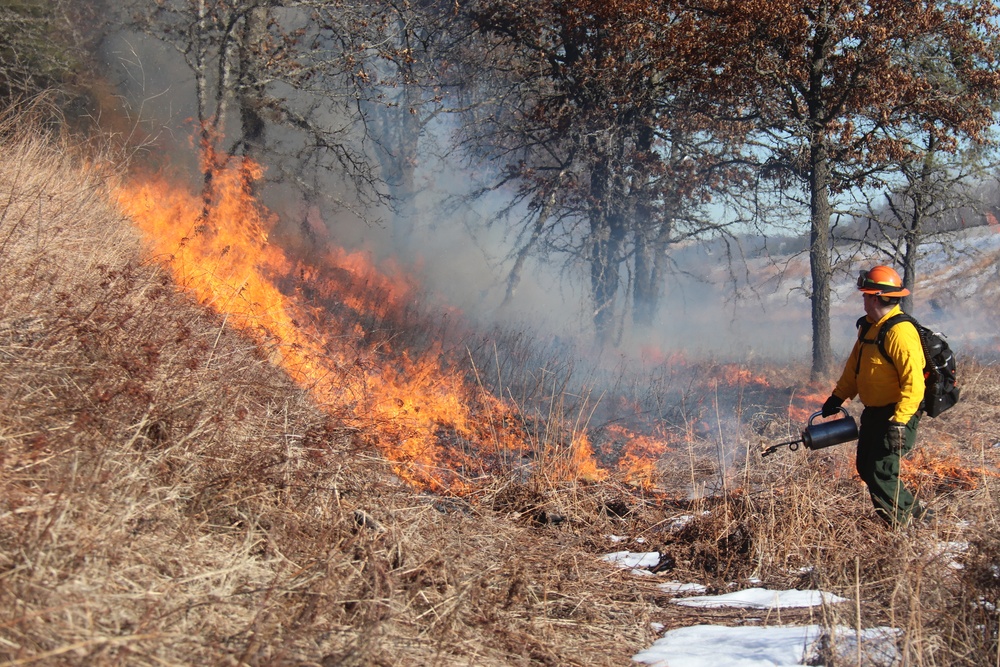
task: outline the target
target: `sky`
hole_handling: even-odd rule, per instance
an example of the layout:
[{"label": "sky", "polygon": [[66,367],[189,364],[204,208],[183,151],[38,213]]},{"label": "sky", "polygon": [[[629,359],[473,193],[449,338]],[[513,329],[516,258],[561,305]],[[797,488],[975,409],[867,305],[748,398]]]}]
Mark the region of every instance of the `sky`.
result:
[{"label": "sky", "polygon": [[[812,664],[827,664],[820,657],[821,650],[834,652],[834,661],[841,664],[863,664],[875,667],[887,667],[900,664],[902,657],[896,645],[903,631],[890,627],[854,628],[843,626],[826,627],[816,624],[797,625],[767,622],[770,612],[791,609],[820,608],[824,605],[855,604],[852,600],[823,591],[811,590],[775,590],[755,586],[758,582],[749,582],[750,587],[740,589],[734,583],[732,592],[716,595],[705,595],[706,587],[696,583],[665,580],[657,585],[662,591],[673,596],[672,603],[690,608],[761,610],[761,618],[741,618],[742,626],[730,626],[704,623],[668,630],[661,624],[652,624],[660,638],[631,657],[633,664],[657,667],[788,667]],[[601,558],[611,566],[630,570],[635,577],[667,577],[649,571],[659,563],[659,552],[614,551],[606,554]],[[957,555],[962,546],[948,544],[948,551]],[[620,542],[626,538],[609,536],[612,542]]]}]

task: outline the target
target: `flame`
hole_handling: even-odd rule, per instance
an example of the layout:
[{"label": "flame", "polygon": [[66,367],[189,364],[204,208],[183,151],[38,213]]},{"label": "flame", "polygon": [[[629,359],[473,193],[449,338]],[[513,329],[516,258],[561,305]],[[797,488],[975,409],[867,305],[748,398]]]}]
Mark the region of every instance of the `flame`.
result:
[{"label": "flame", "polygon": [[753,372],[747,367],[734,364],[725,364],[720,367],[720,378],[722,383],[729,386],[740,386],[755,385],[761,387],[770,387],[770,380],[762,374]]},{"label": "flame", "polygon": [[[254,198],[253,189],[264,170],[250,159],[221,158],[204,144],[207,196],[192,191],[161,175],[138,176],[113,190],[118,205],[144,233],[148,249],[200,303],[222,314],[224,324],[247,334],[330,414],[389,459],[400,477],[423,489],[468,495],[491,474],[507,471],[510,465],[529,465],[552,481],[605,479],[610,469],[617,469],[629,484],[653,490],[659,461],[681,446],[712,431],[700,421],[707,397],[725,387],[774,390],[768,377],[741,364],[694,364],[678,352],[667,354],[652,348],[643,349],[644,362],[671,370],[666,383],[681,368],[705,391],[685,408],[692,411],[683,428],[667,428],[637,401],[614,404],[634,429],[613,423],[592,431],[552,418],[539,427],[512,402],[491,394],[477,382],[462,354],[454,353],[444,339],[421,340],[427,328],[413,311],[420,286],[397,266],[375,264],[369,254],[332,247],[311,260],[295,259],[267,239],[277,218]],[[816,384],[789,399],[788,418],[804,423],[830,393]]]},{"label": "flame", "polygon": [[605,427],[606,440],[602,449],[605,457],[617,457],[617,468],[623,476],[625,482],[649,490],[653,489],[658,476],[656,463],[675,449],[661,426],[657,426],[655,434],[647,435],[634,432],[619,424],[610,424]]},{"label": "flame", "polygon": [[795,423],[805,425],[811,416],[821,409],[823,404],[830,395],[830,390],[822,388],[815,384],[804,388],[802,393],[797,393],[792,396],[789,402],[788,413],[789,420]]},{"label": "flame", "polygon": [[681,351],[673,351],[669,353],[665,352],[655,345],[649,343],[639,344],[639,355],[646,363],[652,366],[666,366],[675,367],[689,364],[688,361]]},{"label": "flame", "polygon": [[900,475],[901,480],[909,487],[917,491],[931,489],[937,492],[951,490],[975,490],[985,477],[1000,477],[997,472],[982,468],[965,466],[957,455],[944,452],[941,447],[920,446],[908,455]]},{"label": "flame", "polygon": [[[200,303],[223,314],[225,323],[250,335],[295,381],[308,390],[321,406],[363,434],[393,462],[400,477],[432,490],[465,493],[471,488],[470,476],[480,475],[490,464],[538,446],[511,425],[522,421],[516,408],[480,390],[439,342],[409,347],[393,338],[393,326],[405,321],[417,286],[400,273],[378,270],[364,253],[332,249],[318,262],[293,261],[267,238],[277,219],[252,196],[253,185],[264,171],[251,160],[210,156],[203,163],[212,167],[210,197],[200,197],[158,175],[136,177],[113,192],[118,205],[143,231],[149,251],[169,268],[176,282],[194,295]],[[547,444],[545,474],[559,479],[599,479],[606,473],[598,468],[587,434],[579,433]]]}]

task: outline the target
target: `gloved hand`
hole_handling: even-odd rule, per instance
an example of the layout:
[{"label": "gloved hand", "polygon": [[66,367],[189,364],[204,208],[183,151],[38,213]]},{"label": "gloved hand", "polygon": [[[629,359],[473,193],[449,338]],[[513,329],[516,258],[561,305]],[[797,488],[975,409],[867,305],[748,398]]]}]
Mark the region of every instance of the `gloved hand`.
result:
[{"label": "gloved hand", "polygon": [[836,414],[842,405],[844,400],[832,394],[824,403],[821,410],[821,416],[825,418]]},{"label": "gloved hand", "polygon": [[890,420],[887,435],[887,444],[890,450],[895,453],[901,454],[905,447],[906,425],[902,423]]}]

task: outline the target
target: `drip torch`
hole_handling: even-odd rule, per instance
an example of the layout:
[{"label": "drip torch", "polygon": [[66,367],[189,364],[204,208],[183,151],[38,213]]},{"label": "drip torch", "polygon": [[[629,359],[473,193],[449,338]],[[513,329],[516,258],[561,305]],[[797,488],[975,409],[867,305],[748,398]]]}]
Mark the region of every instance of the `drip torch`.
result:
[{"label": "drip torch", "polygon": [[843,414],[841,418],[825,422],[814,424],[814,420],[822,415],[821,411],[811,415],[800,439],[773,445],[763,450],[762,457],[769,456],[781,448],[786,446],[792,451],[796,451],[801,443],[811,450],[816,450],[829,447],[853,440],[858,439],[858,428],[855,419],[843,408],[838,409]]}]

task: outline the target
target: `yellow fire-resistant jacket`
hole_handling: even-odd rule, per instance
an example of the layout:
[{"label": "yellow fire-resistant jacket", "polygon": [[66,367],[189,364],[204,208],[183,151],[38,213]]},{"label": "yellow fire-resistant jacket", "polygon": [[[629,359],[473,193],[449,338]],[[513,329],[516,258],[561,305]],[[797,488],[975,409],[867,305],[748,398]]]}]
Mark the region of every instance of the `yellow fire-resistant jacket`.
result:
[{"label": "yellow fire-resistant jacket", "polygon": [[889,329],[884,342],[886,351],[892,359],[892,364],[881,354],[875,341],[882,326],[888,319],[903,312],[897,304],[880,320],[872,325],[864,337],[865,342],[857,340],[833,392],[839,398],[847,400],[857,396],[866,407],[879,407],[896,403],[896,408],[891,421],[906,423],[917,412],[924,393],[925,385],[923,371],[925,360],[919,336],[915,327],[909,322],[901,322]]}]

